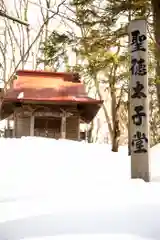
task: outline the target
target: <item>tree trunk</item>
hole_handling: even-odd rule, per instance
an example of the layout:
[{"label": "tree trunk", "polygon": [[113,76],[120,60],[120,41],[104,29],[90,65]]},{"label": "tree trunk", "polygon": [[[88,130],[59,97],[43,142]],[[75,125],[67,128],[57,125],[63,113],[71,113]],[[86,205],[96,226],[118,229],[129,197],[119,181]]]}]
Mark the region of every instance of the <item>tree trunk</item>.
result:
[{"label": "tree trunk", "polygon": [[112,148],[113,153],[114,152],[118,152],[119,146],[120,135],[119,120],[116,120],[113,126],[113,133]]},{"label": "tree trunk", "polygon": [[154,25],[154,30],[156,45],[155,49],[156,65],[157,63],[156,68],[156,77],[157,75],[156,84],[157,94],[159,106],[159,112],[160,110],[160,0],[152,0],[153,17]]},{"label": "tree trunk", "polygon": [[112,78],[110,80],[110,87],[111,101],[111,105],[112,123],[113,134],[112,137],[112,151],[114,152],[118,152],[119,145],[120,133],[120,129],[118,117],[119,107],[120,106],[117,102],[116,87],[116,77],[117,65],[113,65],[114,69],[112,72]]},{"label": "tree trunk", "polygon": [[[117,109],[117,101],[115,91],[116,91],[113,85],[109,86],[111,87],[111,102],[112,122],[113,129],[112,142],[112,151],[114,152],[118,152],[119,145],[120,133],[119,123],[118,116],[118,110],[120,109]],[[113,82],[115,82],[114,80]]]}]

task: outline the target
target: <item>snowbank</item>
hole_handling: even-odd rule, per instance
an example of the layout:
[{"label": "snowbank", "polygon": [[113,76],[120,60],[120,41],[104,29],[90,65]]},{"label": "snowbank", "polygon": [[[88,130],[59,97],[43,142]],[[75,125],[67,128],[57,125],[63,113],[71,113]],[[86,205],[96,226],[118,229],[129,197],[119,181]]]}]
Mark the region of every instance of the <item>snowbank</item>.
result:
[{"label": "snowbank", "polygon": [[[160,215],[160,184],[155,182],[150,183],[146,183],[141,180],[130,180],[130,159],[127,155],[127,148],[124,147],[120,149],[120,153],[111,153],[110,146],[97,144],[88,144],[62,140],[57,141],[52,139],[35,138],[12,139],[0,139],[1,156],[0,163],[0,239],[43,239],[47,236],[55,240],[82,239],[101,239],[132,239],[137,240],[148,239],[160,239],[159,217]],[[160,175],[160,170],[158,161],[159,147],[154,147],[151,152],[151,166],[152,176],[156,178]]]},{"label": "snowbank", "polygon": [[[78,142],[63,140],[59,140],[31,137],[25,137],[21,139],[0,139],[0,148],[1,152],[0,167],[0,199],[14,198],[17,196],[24,196],[42,194],[46,194],[70,186],[71,189],[88,186],[90,189],[96,184],[103,186],[109,181],[111,182],[120,181],[122,182],[130,179],[130,157],[127,156],[127,147],[121,147],[119,153],[114,153],[110,151],[111,147],[105,144],[89,144]],[[152,148],[151,153],[151,174],[153,179],[156,180],[160,177],[160,163],[159,158],[160,146]]]},{"label": "snowbank", "polygon": [[112,185],[108,184],[102,188],[95,187],[95,189],[76,189],[73,191],[68,187],[68,192],[64,192],[62,188],[53,195],[27,199],[20,199],[16,201],[6,202],[0,204],[0,239],[30,239],[39,238],[44,239],[45,236],[55,236],[57,239],[59,235],[65,240],[65,235],[81,235],[78,238],[84,239],[82,234],[86,235],[85,239],[88,239],[88,235],[97,234],[97,239],[98,240],[98,234],[103,234],[107,237],[104,239],[117,239],[121,240],[122,235],[127,239],[155,239],[159,240],[160,236],[159,220],[160,212],[160,203],[159,184],[155,183],[147,184],[142,181],[129,181],[123,184],[117,183]]},{"label": "snowbank", "polygon": [[105,185],[106,181],[115,181],[115,179],[122,181],[128,180],[130,177],[130,163],[125,148],[121,148],[121,154],[110,152],[110,146],[97,144],[88,144],[64,140],[57,141],[52,139],[36,138],[29,138],[15,139],[0,139],[1,156],[4,156],[0,160],[1,169],[0,170],[0,199],[7,198],[14,198],[17,196],[25,196],[39,194],[45,194],[56,191],[62,188],[69,186],[72,188],[83,187],[87,186],[91,187],[96,184]]},{"label": "snowbank", "polygon": [[122,240],[120,239],[127,240],[151,240],[149,237],[145,238],[138,236],[130,234],[76,234],[65,234],[56,236],[52,237],[48,236],[47,237],[25,238],[24,240],[57,240],[108,240],[106,239],[113,240]]}]

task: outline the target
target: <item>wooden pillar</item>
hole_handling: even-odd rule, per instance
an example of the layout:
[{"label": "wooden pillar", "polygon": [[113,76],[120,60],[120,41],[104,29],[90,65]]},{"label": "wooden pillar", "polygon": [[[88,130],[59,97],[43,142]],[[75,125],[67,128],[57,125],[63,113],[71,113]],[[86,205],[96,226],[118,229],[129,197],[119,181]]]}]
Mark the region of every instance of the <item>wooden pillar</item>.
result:
[{"label": "wooden pillar", "polygon": [[34,122],[35,118],[34,115],[31,115],[30,120],[30,136],[34,136]]},{"label": "wooden pillar", "polygon": [[13,116],[14,123],[13,134],[13,138],[17,137],[16,136],[17,122],[16,113],[14,111]]},{"label": "wooden pillar", "polygon": [[64,139],[66,138],[66,114],[64,111],[61,119],[61,138]]},{"label": "wooden pillar", "polygon": [[131,144],[131,178],[140,178],[147,182],[150,181],[149,160],[150,145],[149,136],[149,116],[148,81],[148,63],[147,61],[148,57],[147,34],[147,26],[146,20],[135,20],[131,21],[129,26],[131,63],[131,70],[130,68],[131,73],[130,94],[130,117],[131,123],[130,121]]},{"label": "wooden pillar", "polygon": [[80,118],[79,116],[78,123],[78,141],[80,141],[80,121],[81,123]]}]

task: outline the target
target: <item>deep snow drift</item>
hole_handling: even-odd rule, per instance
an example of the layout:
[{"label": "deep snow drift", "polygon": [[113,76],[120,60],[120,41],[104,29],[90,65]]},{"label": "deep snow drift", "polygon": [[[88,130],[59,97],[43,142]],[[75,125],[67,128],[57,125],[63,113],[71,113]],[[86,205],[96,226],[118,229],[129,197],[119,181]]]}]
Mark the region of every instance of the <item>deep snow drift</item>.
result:
[{"label": "deep snow drift", "polygon": [[[94,184],[104,185],[109,181],[113,182],[118,181],[124,181],[130,179],[130,159],[127,155],[127,147],[121,147],[119,153],[112,153],[109,145],[103,144],[89,144],[78,142],[63,140],[59,140],[31,137],[24,138],[20,139],[6,139],[0,138],[0,148],[1,152],[0,165],[1,163],[0,172],[0,199],[7,198],[13,198],[17,196],[25,196],[38,194],[51,193],[51,190],[59,189],[65,186],[76,187],[80,187],[88,185],[94,186]],[[160,175],[160,163],[159,159],[160,153],[160,144],[151,149],[151,175],[153,179],[158,179]]]},{"label": "deep snow drift", "polygon": [[[130,180],[130,159],[127,155],[127,148],[121,148],[120,153],[112,153],[109,146],[97,144],[88,144],[62,140],[57,141],[52,139],[35,138],[12,139],[0,139],[1,158],[0,179],[0,239],[43,239],[48,235],[48,239],[63,240],[75,239],[79,240],[84,239],[91,240],[116,239],[131,239],[135,240],[150,239],[160,239],[160,230],[159,226],[160,212],[160,183],[155,182],[149,183],[145,183],[141,180]],[[151,150],[151,166],[152,178],[157,179],[160,175],[159,152],[159,145]]]}]

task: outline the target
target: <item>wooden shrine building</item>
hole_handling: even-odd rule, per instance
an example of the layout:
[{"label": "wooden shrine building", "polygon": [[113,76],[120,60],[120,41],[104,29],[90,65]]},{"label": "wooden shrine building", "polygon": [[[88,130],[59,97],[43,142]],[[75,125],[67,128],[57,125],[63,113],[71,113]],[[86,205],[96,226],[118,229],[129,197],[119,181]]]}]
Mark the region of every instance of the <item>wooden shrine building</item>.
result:
[{"label": "wooden shrine building", "polygon": [[90,123],[95,116],[102,105],[103,101],[92,99],[87,96],[84,85],[80,80],[78,74],[68,73],[50,72],[40,71],[18,70],[16,76],[17,76],[12,85],[5,93],[2,99],[1,106],[1,120],[9,118],[14,121],[13,137],[32,136],[40,136],[54,138],[56,139],[63,138],[74,140],[79,140],[80,134],[80,122]]}]

